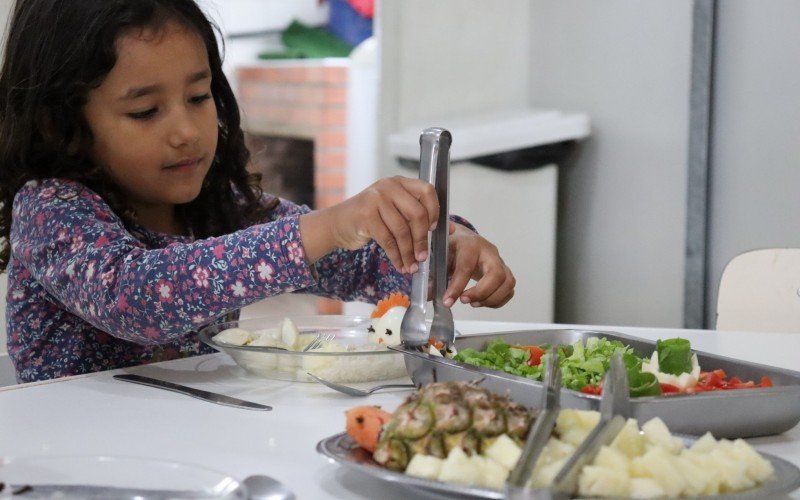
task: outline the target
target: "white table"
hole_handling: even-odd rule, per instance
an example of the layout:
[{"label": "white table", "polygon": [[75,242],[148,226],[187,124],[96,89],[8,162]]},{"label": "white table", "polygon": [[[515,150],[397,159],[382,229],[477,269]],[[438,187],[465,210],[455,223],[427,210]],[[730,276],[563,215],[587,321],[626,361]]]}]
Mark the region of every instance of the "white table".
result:
[{"label": "white table", "polygon": [[[110,378],[120,370],[0,389],[0,456],[63,455],[106,455],[148,457],[201,465],[242,478],[250,474],[268,474],[289,486],[301,499],[339,498],[386,499],[406,499],[420,494],[332,464],[314,450],[318,441],[344,430],[344,412],[351,407],[364,404],[380,405],[391,411],[401,402],[408,392],[378,393],[366,398],[350,398],[317,384],[279,382],[247,376],[223,353],[142,366],[126,370],[272,405],[273,412],[250,411],[216,405],[167,391],[117,381]],[[678,336],[686,338],[699,350],[795,370],[800,349],[800,335],[788,334],[582,326],[588,328],[618,331],[653,340]],[[781,435],[748,440],[759,449],[800,465],[800,425]],[[563,328],[569,326],[516,323],[476,322],[463,321],[455,325],[463,334],[508,331],[533,328]],[[792,497],[800,498],[799,490]]]}]

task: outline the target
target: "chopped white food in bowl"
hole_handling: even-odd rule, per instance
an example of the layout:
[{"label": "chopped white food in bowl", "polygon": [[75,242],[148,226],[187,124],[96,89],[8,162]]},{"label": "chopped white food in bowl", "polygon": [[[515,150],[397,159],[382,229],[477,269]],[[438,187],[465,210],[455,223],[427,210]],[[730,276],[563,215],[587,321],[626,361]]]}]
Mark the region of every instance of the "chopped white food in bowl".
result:
[{"label": "chopped white food in bowl", "polygon": [[[327,380],[344,383],[386,380],[407,376],[403,355],[371,340],[368,330],[374,319],[361,317],[326,315],[302,317],[276,317],[256,318],[211,325],[199,331],[199,338],[208,345],[229,355],[238,365],[251,374],[281,380],[312,382],[308,372]],[[314,349],[302,350],[318,337],[322,340]]]}]

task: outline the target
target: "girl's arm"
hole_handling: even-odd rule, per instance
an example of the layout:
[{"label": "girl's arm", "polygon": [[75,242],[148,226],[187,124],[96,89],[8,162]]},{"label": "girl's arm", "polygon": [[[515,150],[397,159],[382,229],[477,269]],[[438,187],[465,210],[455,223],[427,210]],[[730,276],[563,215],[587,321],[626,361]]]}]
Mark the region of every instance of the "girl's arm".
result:
[{"label": "girl's arm", "polygon": [[[393,265],[382,248],[373,240],[354,252],[342,249],[334,250],[317,261],[315,267],[319,277],[318,284],[308,288],[304,292],[327,296],[347,301],[361,301],[375,303],[390,293],[398,291],[409,294],[411,274],[403,274]],[[467,220],[455,215],[450,215],[450,220],[475,232],[474,228]]]},{"label": "girl's arm", "polygon": [[224,236],[187,243],[172,244],[162,249],[148,249],[127,231],[120,220],[99,196],[77,183],[53,179],[25,185],[15,198],[11,239],[13,258],[19,261],[63,307],[95,326],[115,336],[141,344],[159,344],[185,334],[228,312],[269,296],[301,289],[317,283],[307,262],[298,229],[298,214],[288,214],[279,220],[259,225]]}]

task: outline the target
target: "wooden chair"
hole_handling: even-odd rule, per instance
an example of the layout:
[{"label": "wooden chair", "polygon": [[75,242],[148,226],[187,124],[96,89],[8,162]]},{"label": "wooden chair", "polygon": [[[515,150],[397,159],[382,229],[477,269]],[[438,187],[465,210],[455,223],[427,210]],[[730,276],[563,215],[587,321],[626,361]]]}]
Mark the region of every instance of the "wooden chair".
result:
[{"label": "wooden chair", "polygon": [[724,269],[720,282],[717,304],[717,315],[716,330],[725,330],[800,333],[800,248],[769,248],[745,252],[733,258]]}]

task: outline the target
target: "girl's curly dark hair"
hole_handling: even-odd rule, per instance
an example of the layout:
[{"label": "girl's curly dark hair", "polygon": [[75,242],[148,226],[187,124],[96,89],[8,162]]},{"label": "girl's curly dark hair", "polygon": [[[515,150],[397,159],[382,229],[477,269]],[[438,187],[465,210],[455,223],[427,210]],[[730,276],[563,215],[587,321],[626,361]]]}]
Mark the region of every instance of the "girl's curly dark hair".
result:
[{"label": "girl's curly dark hair", "polygon": [[264,219],[277,203],[265,206],[261,200],[260,175],[247,172],[249,153],[245,145],[237,102],[222,69],[222,61],[216,37],[218,30],[192,0],[17,0],[9,29],[0,81],[0,247],[0,270],[5,269],[10,257],[10,234],[13,198],[19,189],[29,180],[56,177],[78,181],[98,193],[126,223],[135,222],[122,194],[106,174],[85,156],[93,136],[83,114],[89,91],[99,86],[116,62],[116,40],[130,30],[145,27],[159,29],[170,21],[176,21],[197,33],[206,45],[212,77],[211,89],[218,114],[219,136],[215,157],[198,198],[178,207],[179,214],[197,238],[226,234]]}]

